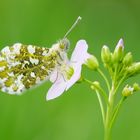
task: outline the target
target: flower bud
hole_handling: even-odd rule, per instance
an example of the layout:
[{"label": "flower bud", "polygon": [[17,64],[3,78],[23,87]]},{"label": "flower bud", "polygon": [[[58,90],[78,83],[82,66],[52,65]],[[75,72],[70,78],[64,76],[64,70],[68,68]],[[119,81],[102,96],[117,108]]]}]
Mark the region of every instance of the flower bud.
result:
[{"label": "flower bud", "polygon": [[102,48],[101,55],[102,61],[105,63],[110,63],[111,59],[111,54],[109,49],[105,44]]},{"label": "flower bud", "polygon": [[122,39],[120,39],[114,51],[113,56],[114,62],[118,62],[122,60],[124,49],[124,44]]},{"label": "flower bud", "polygon": [[123,90],[122,93],[123,96],[126,97],[127,97],[133,94],[134,88],[127,85],[126,85]]},{"label": "flower bud", "polygon": [[138,62],[135,64],[135,68],[136,72],[140,72],[140,62]]},{"label": "flower bud", "polygon": [[127,70],[128,74],[132,74],[131,75],[135,73],[135,63],[133,64],[127,68]]},{"label": "flower bud", "polygon": [[92,55],[90,55],[90,56],[86,61],[85,65],[89,68],[95,70],[99,67],[99,65],[98,61],[96,57]]},{"label": "flower bud", "polygon": [[133,60],[131,52],[128,52],[123,59],[123,63],[126,67],[127,66],[131,65]]},{"label": "flower bud", "polygon": [[91,86],[91,89],[94,90],[95,90],[95,88],[92,84]]},{"label": "flower bud", "polygon": [[134,83],[133,85],[134,91],[139,91],[140,89],[140,87],[138,83]]},{"label": "flower bud", "polygon": [[140,73],[140,62],[137,62],[133,64],[129,67],[128,66],[127,72],[131,75],[135,74]]},{"label": "flower bud", "polygon": [[100,84],[98,81],[97,81],[93,82],[93,84],[91,85],[91,89],[96,90],[100,90],[101,89]]}]

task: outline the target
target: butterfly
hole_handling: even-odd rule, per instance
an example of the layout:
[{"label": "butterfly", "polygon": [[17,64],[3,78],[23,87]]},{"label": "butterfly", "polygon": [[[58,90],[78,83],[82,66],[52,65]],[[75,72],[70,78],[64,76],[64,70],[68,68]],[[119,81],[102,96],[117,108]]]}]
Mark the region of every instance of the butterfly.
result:
[{"label": "butterfly", "polygon": [[62,65],[66,58],[66,54],[69,47],[69,41],[66,37],[73,28],[78,22],[81,18],[80,16],[76,21],[69,30],[64,37],[64,38],[57,43],[53,45],[52,46],[51,48],[41,47],[33,45],[24,45],[20,43],[17,43],[11,46],[7,46],[3,48],[0,52],[0,90],[7,93],[12,94],[20,94],[24,92],[26,90],[30,88],[43,82],[44,81],[49,79],[50,75],[56,67],[60,67]]}]

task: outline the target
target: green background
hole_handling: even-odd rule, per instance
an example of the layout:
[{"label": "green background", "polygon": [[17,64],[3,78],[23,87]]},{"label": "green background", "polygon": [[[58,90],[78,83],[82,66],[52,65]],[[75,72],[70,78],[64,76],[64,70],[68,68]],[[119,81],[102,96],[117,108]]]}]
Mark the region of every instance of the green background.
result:
[{"label": "green background", "polygon": [[[51,47],[52,44],[62,38],[74,21],[79,15],[83,18],[81,22],[71,33],[68,37],[71,43],[71,47],[69,53],[71,53],[76,43],[79,39],[86,39],[89,45],[89,52],[94,54],[100,61],[100,51],[103,44],[107,44],[113,50],[118,40],[122,37],[125,42],[125,50],[133,53],[135,60],[140,60],[140,2],[136,0],[68,0],[70,1],[62,0],[0,0],[0,47],[2,48],[7,45],[11,45],[17,42],[20,42],[24,44],[33,44],[41,46]],[[92,92],[87,84],[76,84],[67,92],[58,98],[48,102],[45,101],[45,96],[51,84],[47,82],[31,90],[28,90],[23,96],[13,96],[0,92],[0,140],[103,140],[103,128],[100,110],[96,94]],[[140,95],[137,93],[125,102],[121,110],[113,129],[112,140],[138,140],[140,137]],[[95,72],[88,70],[84,67],[84,75],[92,80],[99,80],[103,83],[102,78]],[[140,82],[140,75],[127,82],[131,83],[134,81]]]}]

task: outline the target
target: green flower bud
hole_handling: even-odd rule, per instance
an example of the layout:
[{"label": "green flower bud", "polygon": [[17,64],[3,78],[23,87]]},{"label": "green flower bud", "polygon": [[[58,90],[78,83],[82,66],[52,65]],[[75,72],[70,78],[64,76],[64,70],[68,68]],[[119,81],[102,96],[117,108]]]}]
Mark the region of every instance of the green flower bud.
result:
[{"label": "green flower bud", "polygon": [[91,89],[94,90],[96,90],[94,86],[92,85],[91,84]]},{"label": "green flower bud", "polygon": [[140,72],[140,62],[138,62],[135,64],[135,68],[136,72]]},{"label": "green flower bud", "polygon": [[90,55],[90,56],[86,61],[85,65],[89,68],[95,70],[99,67],[99,65],[98,61],[96,57],[92,55]]},{"label": "green flower bud", "polygon": [[133,94],[134,88],[127,85],[126,85],[123,90],[122,93],[123,96],[126,97],[127,97]]},{"label": "green flower bud", "polygon": [[110,51],[108,47],[104,45],[102,48],[101,54],[101,58],[104,63],[110,63],[111,59],[111,55]]},{"label": "green flower bud", "polygon": [[113,56],[113,60],[114,62],[118,62],[122,60],[124,51],[124,46],[123,41],[124,40],[120,39],[114,51]]},{"label": "green flower bud", "polygon": [[140,89],[140,87],[138,83],[134,83],[133,85],[134,91],[139,91]]},{"label": "green flower bud", "polygon": [[133,75],[135,72],[135,63],[133,64],[127,68],[127,73]]},{"label": "green flower bud", "polygon": [[131,65],[133,60],[131,52],[128,52],[123,59],[123,64],[126,66],[130,66]]},{"label": "green flower bud", "polygon": [[127,70],[128,74],[132,75],[140,73],[140,62],[135,62],[137,63],[133,63],[130,67],[129,66]]},{"label": "green flower bud", "polygon": [[93,82],[93,84],[91,85],[91,89],[96,90],[100,90],[101,89],[100,84],[98,81],[97,81]]}]

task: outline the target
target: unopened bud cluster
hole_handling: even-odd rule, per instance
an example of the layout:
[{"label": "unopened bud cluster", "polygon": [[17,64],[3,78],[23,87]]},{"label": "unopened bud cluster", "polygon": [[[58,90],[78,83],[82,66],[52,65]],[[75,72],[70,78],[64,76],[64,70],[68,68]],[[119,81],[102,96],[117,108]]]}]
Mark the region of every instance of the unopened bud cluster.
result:
[{"label": "unopened bud cluster", "polygon": [[[117,44],[114,50],[115,51],[110,51],[109,47],[105,45],[102,47],[101,54],[101,59],[103,63],[103,64],[108,71],[110,75],[112,82],[116,87],[122,83],[120,82],[123,82],[130,77],[135,76],[135,75],[140,73],[140,62],[135,62],[133,61],[133,57],[131,52],[125,53],[124,50],[124,43],[122,39],[120,39]],[[94,55],[89,54],[88,58],[86,60],[85,65],[89,68],[93,70],[98,70],[98,73],[100,71],[99,67],[99,63],[97,59]],[[122,93],[123,96],[126,97],[127,97],[133,94],[133,92],[139,91],[140,89],[139,85],[136,83],[132,85],[134,86],[130,86],[126,85],[123,90]],[[91,89],[98,91],[102,91],[102,89],[99,82],[97,81],[96,81],[91,84]]]},{"label": "unopened bud cluster", "polygon": [[126,55],[124,52],[124,44],[122,39],[120,39],[116,47],[112,53],[109,48],[107,46],[103,46],[101,53],[101,57],[102,61],[104,64],[104,65],[108,70],[111,76],[112,80],[119,82],[122,78],[126,78],[126,79],[130,77],[139,73],[140,73],[140,62],[133,62],[133,57],[131,53],[132,52],[128,52]]}]

